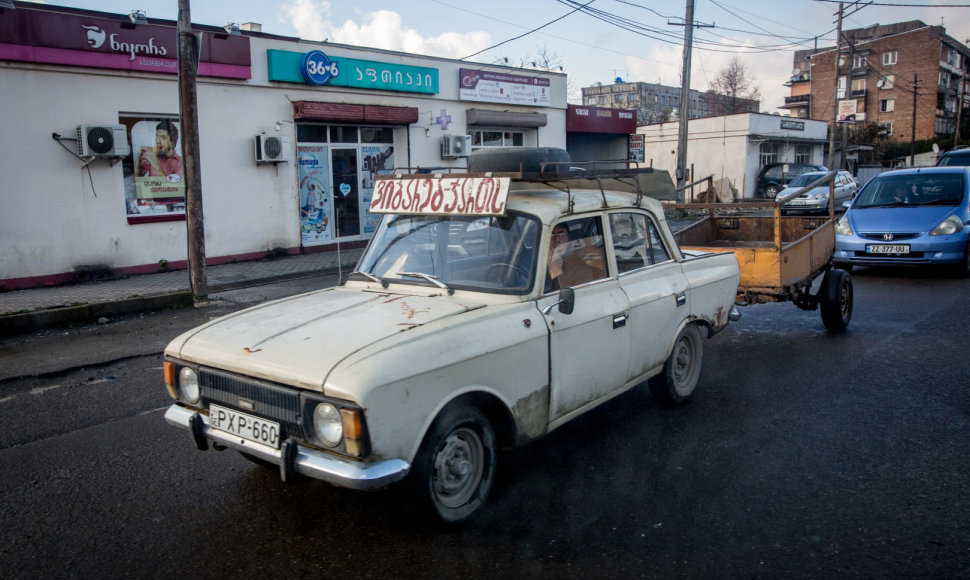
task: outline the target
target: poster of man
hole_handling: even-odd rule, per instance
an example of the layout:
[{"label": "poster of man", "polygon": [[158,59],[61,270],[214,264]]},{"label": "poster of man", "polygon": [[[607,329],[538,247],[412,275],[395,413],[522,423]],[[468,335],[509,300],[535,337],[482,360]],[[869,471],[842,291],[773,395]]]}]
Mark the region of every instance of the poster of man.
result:
[{"label": "poster of man", "polygon": [[134,199],[138,214],[180,211],[184,211],[184,199],[185,193],[184,176],[179,123],[170,119],[144,119],[133,124],[131,131],[133,157]]}]

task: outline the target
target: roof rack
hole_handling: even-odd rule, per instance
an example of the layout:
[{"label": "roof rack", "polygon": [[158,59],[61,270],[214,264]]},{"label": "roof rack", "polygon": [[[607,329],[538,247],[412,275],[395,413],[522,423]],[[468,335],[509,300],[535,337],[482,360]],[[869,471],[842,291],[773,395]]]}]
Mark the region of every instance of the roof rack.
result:
[{"label": "roof rack", "polygon": [[[520,163],[519,171],[507,172],[485,172],[471,173],[465,168],[396,167],[388,174],[376,176],[379,178],[408,179],[441,178],[453,175],[470,178],[477,177],[508,177],[512,182],[523,183],[539,183],[566,193],[568,200],[569,212],[573,212],[574,202],[572,189],[599,189],[603,203],[603,207],[607,207],[606,190],[619,190],[636,194],[635,206],[639,207],[645,194],[643,184],[638,177],[645,174],[652,174],[655,170],[651,167],[630,167],[635,163],[627,160],[609,160],[605,161],[582,162],[566,161],[540,163],[538,172],[525,171]],[[612,179],[612,183],[603,183]]]}]

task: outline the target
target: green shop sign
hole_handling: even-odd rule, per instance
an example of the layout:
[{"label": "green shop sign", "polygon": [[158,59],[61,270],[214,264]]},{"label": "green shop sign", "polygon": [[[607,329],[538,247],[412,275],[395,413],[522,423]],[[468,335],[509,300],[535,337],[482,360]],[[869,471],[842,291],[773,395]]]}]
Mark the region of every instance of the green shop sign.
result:
[{"label": "green shop sign", "polygon": [[[325,80],[313,84],[325,84],[333,86],[432,94],[438,93],[438,70],[433,68],[410,66],[346,58],[330,58],[316,50],[317,58],[307,58],[308,53],[295,52],[269,49],[267,53],[269,81],[311,84],[308,79],[321,77],[316,69],[322,59],[327,59],[329,74],[324,74]],[[305,71],[306,66],[314,66],[314,71]]]}]

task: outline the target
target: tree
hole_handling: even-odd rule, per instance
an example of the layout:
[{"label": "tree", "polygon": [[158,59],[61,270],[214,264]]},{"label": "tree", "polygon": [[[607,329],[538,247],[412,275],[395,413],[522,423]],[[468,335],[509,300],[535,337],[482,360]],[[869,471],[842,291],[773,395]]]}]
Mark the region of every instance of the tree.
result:
[{"label": "tree", "polygon": [[749,70],[737,54],[731,60],[726,67],[721,70],[713,80],[709,82],[707,97],[708,108],[712,116],[722,115],[743,112],[751,112],[751,105],[742,99],[760,100],[761,96],[760,88],[756,85],[757,79]]},{"label": "tree", "polygon": [[637,125],[647,125],[669,122],[675,119],[675,112],[673,108],[657,103],[649,103],[641,100],[636,109]]}]

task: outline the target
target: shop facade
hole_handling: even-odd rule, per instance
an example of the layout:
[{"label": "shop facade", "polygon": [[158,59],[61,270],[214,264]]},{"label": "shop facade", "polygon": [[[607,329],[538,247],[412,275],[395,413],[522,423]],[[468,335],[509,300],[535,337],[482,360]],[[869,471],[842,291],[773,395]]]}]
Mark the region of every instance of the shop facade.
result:
[{"label": "shop facade", "polygon": [[[469,151],[489,146],[566,146],[566,80],[563,74],[501,67],[270,35],[246,25],[242,31],[193,25],[201,50],[198,84],[199,146],[207,262],[213,264],[283,252],[325,251],[337,243],[360,244],[370,237],[378,219],[367,211],[376,176],[399,170],[464,169]],[[96,270],[122,274],[185,267],[186,239],[183,145],[185,133],[179,122],[176,22],[18,2],[15,8],[0,11],[0,114],[9,137],[0,161],[5,178],[0,190],[0,288],[11,289],[75,280],[79,272]]]},{"label": "shop facade", "polygon": [[[755,196],[757,178],[762,167],[771,163],[805,163],[825,165],[825,152],[828,123],[807,119],[799,119],[756,113],[742,113],[715,117],[691,119],[688,124],[687,166],[697,180],[713,174],[715,180],[728,179],[740,198],[749,199]],[[675,173],[677,162],[678,122],[639,126],[636,133],[642,135],[645,160],[649,165]]]}]

